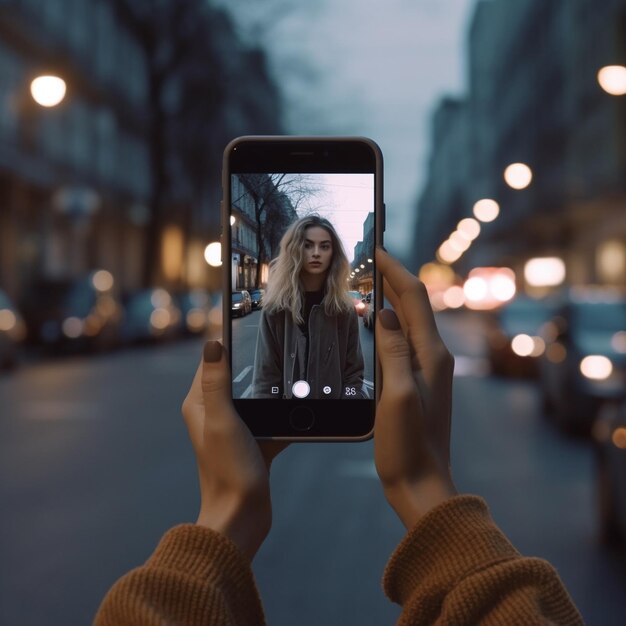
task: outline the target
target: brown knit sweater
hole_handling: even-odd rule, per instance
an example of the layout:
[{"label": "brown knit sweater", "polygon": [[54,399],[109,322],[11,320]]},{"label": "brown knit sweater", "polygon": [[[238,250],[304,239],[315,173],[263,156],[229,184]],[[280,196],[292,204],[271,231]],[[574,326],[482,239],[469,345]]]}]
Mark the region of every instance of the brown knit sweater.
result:
[{"label": "brown knit sweater", "polygon": [[[407,535],[392,555],[385,572],[383,582],[386,595],[404,608],[398,624],[492,625],[503,626],[546,624],[584,624],[554,568],[545,560],[522,557],[493,522],[484,501],[477,496],[457,496],[428,513]],[[186,523],[167,532],[146,564],[128,573],[115,583],[104,599],[95,618],[94,626],[125,626],[130,625],[163,626],[220,626],[265,624],[262,606],[249,563],[231,541],[217,532]]]}]

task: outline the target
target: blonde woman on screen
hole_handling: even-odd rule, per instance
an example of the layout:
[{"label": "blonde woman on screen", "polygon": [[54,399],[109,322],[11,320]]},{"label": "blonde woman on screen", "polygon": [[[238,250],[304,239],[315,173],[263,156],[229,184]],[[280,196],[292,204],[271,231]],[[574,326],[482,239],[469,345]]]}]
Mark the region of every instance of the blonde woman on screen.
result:
[{"label": "blonde woman on screen", "polygon": [[334,226],[327,219],[312,214],[293,222],[281,239],[278,256],[271,263],[257,339],[253,383],[253,398],[367,398],[363,385],[364,362],[359,338],[358,319],[354,306],[346,291],[350,265]]}]

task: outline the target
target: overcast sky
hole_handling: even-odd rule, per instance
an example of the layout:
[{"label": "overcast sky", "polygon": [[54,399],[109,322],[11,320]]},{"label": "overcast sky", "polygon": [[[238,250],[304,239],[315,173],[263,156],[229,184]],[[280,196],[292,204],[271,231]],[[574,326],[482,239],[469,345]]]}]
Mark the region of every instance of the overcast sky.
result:
[{"label": "overcast sky", "polygon": [[294,134],[353,134],[371,136],[382,148],[385,164],[385,198],[387,206],[386,247],[400,256],[410,249],[416,199],[423,183],[429,148],[430,116],[440,96],[462,94],[465,89],[465,45],[467,22],[476,0],[309,0],[260,0],[256,2],[227,2],[228,7],[241,11],[238,20],[247,36],[260,40],[268,50],[274,72],[286,97],[287,131]]},{"label": "overcast sky", "polygon": [[347,256],[350,263],[354,258],[354,249],[357,243],[364,239],[364,224],[367,217],[374,207],[374,180],[372,174],[356,174],[310,174],[307,178],[315,192],[297,212],[301,216],[314,212],[327,219],[331,222],[343,244]]}]

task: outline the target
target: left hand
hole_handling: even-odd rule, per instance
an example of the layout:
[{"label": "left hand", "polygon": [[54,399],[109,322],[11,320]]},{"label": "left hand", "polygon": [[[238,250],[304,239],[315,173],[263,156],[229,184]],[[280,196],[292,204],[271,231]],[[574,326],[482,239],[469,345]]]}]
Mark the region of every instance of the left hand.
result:
[{"label": "left hand", "polygon": [[269,473],[272,460],[288,444],[281,442],[268,441],[257,442],[234,408],[230,395],[230,373],[224,348],[218,341],[209,341],[205,344],[203,357],[181,409],[195,453],[198,467],[201,503],[197,524],[213,529],[229,537],[251,561],[269,532],[272,520]]}]

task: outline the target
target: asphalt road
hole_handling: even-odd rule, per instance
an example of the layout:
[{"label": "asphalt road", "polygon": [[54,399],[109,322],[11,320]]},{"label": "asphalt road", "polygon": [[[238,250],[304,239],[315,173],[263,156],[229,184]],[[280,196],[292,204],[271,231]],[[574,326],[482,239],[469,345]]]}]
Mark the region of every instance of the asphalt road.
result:
[{"label": "asphalt road", "polygon": [[[82,626],[90,623],[100,600],[117,577],[146,560],[164,531],[174,524],[194,520],[198,505],[196,469],[179,408],[200,358],[201,341],[189,340],[158,347],[127,350],[95,358],[70,358],[27,364],[13,374],[0,376],[0,623],[12,626]],[[541,416],[537,391],[531,381],[491,379],[482,354],[481,328],[474,317],[461,315],[439,316],[441,332],[457,357],[453,427],[453,469],[458,488],[486,497],[496,520],[522,553],[547,558],[555,565],[589,626],[622,625],[626,608],[626,559],[603,549],[596,540],[592,453],[586,443],[561,437]],[[386,561],[404,532],[384,500],[373,468],[371,444],[293,444],[274,462],[272,484],[275,515],[273,529],[254,562],[254,568],[270,625],[377,625],[394,623],[400,611],[383,597],[380,581]]]}]

